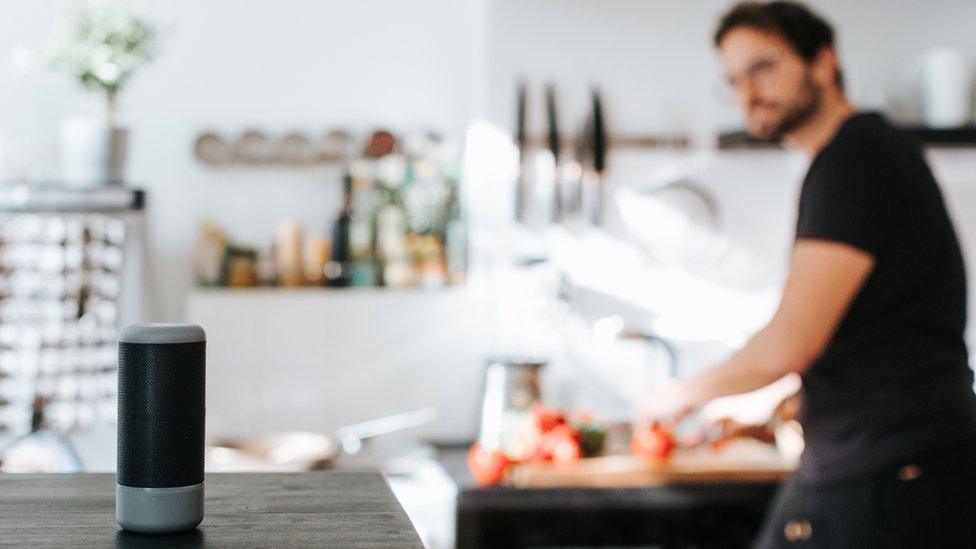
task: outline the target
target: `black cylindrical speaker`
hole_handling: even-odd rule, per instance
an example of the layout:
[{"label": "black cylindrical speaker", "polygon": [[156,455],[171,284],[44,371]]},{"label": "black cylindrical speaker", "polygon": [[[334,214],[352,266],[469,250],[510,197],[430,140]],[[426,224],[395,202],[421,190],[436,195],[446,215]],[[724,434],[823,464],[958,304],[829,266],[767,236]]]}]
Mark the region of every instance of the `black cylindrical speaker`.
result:
[{"label": "black cylindrical speaker", "polygon": [[169,533],[193,529],[203,520],[204,482],[205,377],[205,333],[201,327],[190,324],[165,323],[129,325],[119,334],[117,462],[116,515],[118,524],[126,530],[142,533]]}]

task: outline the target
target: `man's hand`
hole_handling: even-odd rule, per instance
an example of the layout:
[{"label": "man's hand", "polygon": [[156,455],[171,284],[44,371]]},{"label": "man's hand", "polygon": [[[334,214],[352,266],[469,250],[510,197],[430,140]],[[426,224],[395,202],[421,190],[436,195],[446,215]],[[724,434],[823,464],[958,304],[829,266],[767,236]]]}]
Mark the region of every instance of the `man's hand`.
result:
[{"label": "man's hand", "polygon": [[635,426],[646,426],[657,423],[672,429],[683,419],[693,412],[697,408],[692,403],[682,382],[675,381],[670,383],[660,390],[649,393],[639,402],[635,412],[634,422]]},{"label": "man's hand", "polygon": [[824,350],[874,266],[874,257],[869,253],[850,245],[836,242],[802,239],[795,244],[789,274],[779,307],[770,323],[724,363],[694,379],[680,382],[647,396],[641,407],[643,418],[675,421],[714,398],[753,391],[769,384],[791,373],[803,373]]}]

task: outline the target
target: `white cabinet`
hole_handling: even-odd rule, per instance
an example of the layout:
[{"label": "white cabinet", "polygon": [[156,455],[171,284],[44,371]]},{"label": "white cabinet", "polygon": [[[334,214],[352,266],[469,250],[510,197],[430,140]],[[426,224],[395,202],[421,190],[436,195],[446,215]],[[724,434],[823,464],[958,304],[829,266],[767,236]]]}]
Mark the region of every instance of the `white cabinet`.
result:
[{"label": "white cabinet", "polygon": [[422,431],[425,436],[441,439],[463,439],[473,436],[476,426],[483,364],[487,350],[486,302],[462,288],[431,291],[408,289],[197,290],[188,297],[186,320],[202,325],[207,333],[207,436],[290,430],[307,430],[330,433],[345,424],[431,405],[438,409],[438,419]]}]

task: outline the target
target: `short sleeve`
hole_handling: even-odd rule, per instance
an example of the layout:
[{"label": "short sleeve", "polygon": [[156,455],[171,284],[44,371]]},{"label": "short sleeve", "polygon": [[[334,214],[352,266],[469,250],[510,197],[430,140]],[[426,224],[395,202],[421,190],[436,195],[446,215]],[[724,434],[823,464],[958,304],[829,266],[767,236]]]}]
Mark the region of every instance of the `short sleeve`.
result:
[{"label": "short sleeve", "polygon": [[895,214],[901,194],[897,178],[891,177],[887,170],[873,162],[853,160],[849,162],[814,165],[804,183],[801,195],[796,234],[797,239],[807,238],[845,243],[866,251],[876,256],[893,228]]}]

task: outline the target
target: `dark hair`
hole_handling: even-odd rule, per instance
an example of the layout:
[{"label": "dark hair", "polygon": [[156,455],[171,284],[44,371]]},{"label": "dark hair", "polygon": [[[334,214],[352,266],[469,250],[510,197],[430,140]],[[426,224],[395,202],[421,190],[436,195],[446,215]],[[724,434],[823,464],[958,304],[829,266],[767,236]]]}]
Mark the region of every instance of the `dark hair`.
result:
[{"label": "dark hair", "polygon": [[[825,48],[834,48],[834,30],[826,20],[802,4],[789,1],[778,1],[768,2],[744,1],[735,5],[722,17],[714,36],[714,43],[717,48],[726,35],[735,28],[747,27],[776,33],[786,40],[801,58],[810,63]],[[843,74],[838,67],[836,74],[836,83],[843,90]]]}]

